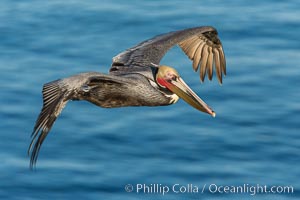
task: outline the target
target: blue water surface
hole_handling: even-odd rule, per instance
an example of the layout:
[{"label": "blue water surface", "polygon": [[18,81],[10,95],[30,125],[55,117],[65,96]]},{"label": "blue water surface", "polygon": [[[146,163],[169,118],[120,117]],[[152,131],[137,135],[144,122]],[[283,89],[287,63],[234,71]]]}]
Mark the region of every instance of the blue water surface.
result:
[{"label": "blue water surface", "polygon": [[[275,1],[270,0],[236,1],[232,0],[190,1],[103,0],[39,1],[35,0],[21,1],[1,0],[0,5],[0,127],[1,131],[0,150],[0,199],[9,199],[161,199],[300,199],[300,122],[300,44],[299,40],[300,24],[300,4],[298,0]],[[186,82],[217,112],[217,117],[213,118],[192,108],[182,100],[173,106],[158,107],[134,107],[111,109],[103,109],[86,102],[70,102],[63,111],[44,143],[41,150],[36,170],[30,171],[27,151],[33,126],[42,106],[42,84],[56,79],[87,71],[108,72],[112,57],[142,41],[161,33],[203,25],[210,25],[217,28],[224,47],[227,60],[227,74],[221,87],[216,80],[199,83],[199,74],[193,72],[190,61],[178,47],[171,50],[160,63],[175,67]],[[261,193],[255,194],[248,191],[243,194],[214,192],[208,189],[215,185],[222,186],[293,186],[293,192]],[[169,192],[164,195],[160,192],[136,190],[137,184],[153,185],[172,187],[175,183],[187,188],[189,184],[199,188],[199,192]],[[127,193],[123,187],[131,183],[133,191]]]}]

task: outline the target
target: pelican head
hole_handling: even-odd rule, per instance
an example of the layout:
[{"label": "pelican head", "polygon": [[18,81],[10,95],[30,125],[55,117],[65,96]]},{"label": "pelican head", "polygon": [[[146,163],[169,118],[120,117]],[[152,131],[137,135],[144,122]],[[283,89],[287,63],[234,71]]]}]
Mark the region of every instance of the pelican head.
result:
[{"label": "pelican head", "polygon": [[173,68],[168,66],[159,66],[158,71],[156,75],[156,81],[159,86],[163,88],[165,88],[169,90],[181,98],[189,104],[195,108],[203,112],[205,112],[209,114],[214,117],[215,117],[215,113],[200,97],[195,94],[192,90],[183,80],[180,76],[178,72]]}]

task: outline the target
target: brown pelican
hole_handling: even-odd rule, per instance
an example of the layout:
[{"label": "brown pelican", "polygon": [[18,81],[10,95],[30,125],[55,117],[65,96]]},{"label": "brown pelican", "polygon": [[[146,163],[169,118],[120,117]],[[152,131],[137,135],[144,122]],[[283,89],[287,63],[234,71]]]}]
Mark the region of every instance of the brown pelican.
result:
[{"label": "brown pelican", "polygon": [[31,154],[30,165],[32,168],[37,160],[39,151],[43,142],[57,118],[69,100],[86,100],[100,107],[109,108],[128,106],[160,106],[174,104],[181,98],[195,108],[210,115],[215,116],[215,112],[202,100],[197,96],[183,80],[175,69],[167,66],[160,65],[160,61],[167,51],[173,46],[178,45],[193,62],[192,66],[195,71],[200,70],[200,80],[204,82],[205,74],[211,81],[213,74],[213,67],[214,65],[219,82],[222,83],[222,74],[226,75],[226,66],[224,52],[216,30],[212,27],[205,26],[187,29],[168,33],[160,35],[145,41],[119,54],[113,58],[112,65],[108,74],[104,74],[96,72],[90,72],[78,74],[70,77],[57,80],[47,83],[43,87],[43,106],[35,125],[31,136],[32,140],[27,153]]}]

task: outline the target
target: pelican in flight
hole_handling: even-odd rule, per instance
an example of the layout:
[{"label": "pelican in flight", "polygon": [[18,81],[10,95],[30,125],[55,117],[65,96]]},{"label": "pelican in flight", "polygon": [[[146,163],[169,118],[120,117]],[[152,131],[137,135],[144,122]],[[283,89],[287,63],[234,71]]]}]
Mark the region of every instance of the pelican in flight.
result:
[{"label": "pelican in flight", "polygon": [[193,63],[192,64],[193,69],[200,72],[200,79],[203,83],[206,73],[210,81],[212,79],[214,67],[220,85],[222,82],[222,75],[226,73],[226,65],[224,52],[216,29],[208,26],[203,26],[176,31],[156,36],[140,43],[135,46],[124,51],[113,58],[111,67],[108,74],[96,72],[88,72],[57,80],[47,83],[43,87],[43,107],[38,117],[31,136],[32,140],[28,149],[28,155],[30,155],[30,167],[32,168],[36,163],[41,146],[43,142],[57,118],[69,100],[86,100],[98,106],[106,108],[110,108],[130,106],[161,106],[175,104],[180,97],[189,104],[200,111],[207,113],[214,117],[215,113],[201,98],[197,96],[187,84],[183,80],[179,74],[174,68],[160,64],[161,60],[168,50],[177,44]]}]

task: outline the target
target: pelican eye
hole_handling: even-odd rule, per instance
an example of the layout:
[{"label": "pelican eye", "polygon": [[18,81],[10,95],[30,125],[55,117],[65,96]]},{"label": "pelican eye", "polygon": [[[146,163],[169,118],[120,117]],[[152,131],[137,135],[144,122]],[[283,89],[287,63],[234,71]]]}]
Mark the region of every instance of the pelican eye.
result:
[{"label": "pelican eye", "polygon": [[178,77],[175,75],[174,75],[166,80],[169,82],[176,81],[177,81]]}]

